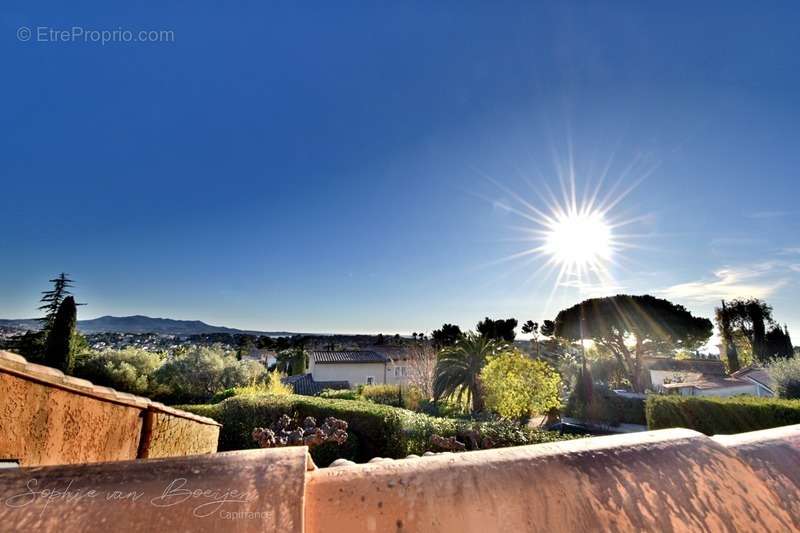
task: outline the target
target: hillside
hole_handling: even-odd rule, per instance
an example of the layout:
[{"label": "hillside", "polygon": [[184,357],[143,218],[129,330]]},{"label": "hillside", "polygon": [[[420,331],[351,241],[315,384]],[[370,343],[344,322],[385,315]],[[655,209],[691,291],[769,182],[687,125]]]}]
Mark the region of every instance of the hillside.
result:
[{"label": "hillside", "polygon": [[[78,328],[81,332],[89,334],[94,333],[114,332],[119,333],[154,333],[168,335],[185,335],[219,333],[244,333],[248,334],[277,336],[294,335],[290,332],[269,332],[246,330],[210,325],[198,320],[180,320],[165,318],[155,318],[139,315],[122,317],[106,316],[93,319],[78,321]],[[0,327],[18,329],[22,331],[39,329],[40,323],[35,319],[0,319]]]}]

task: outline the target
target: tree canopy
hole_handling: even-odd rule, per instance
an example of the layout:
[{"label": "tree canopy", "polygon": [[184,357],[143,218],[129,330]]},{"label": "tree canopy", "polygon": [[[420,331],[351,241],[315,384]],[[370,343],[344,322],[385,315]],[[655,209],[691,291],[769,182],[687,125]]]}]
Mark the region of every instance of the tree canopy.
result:
[{"label": "tree canopy", "polygon": [[477,324],[477,330],[484,338],[509,342],[513,342],[516,335],[514,331],[519,322],[514,318],[493,320],[487,317]]},{"label": "tree canopy", "polygon": [[671,353],[678,349],[693,349],[707,341],[712,333],[712,323],[708,319],[694,316],[682,306],[650,295],[618,295],[611,297],[589,299],[559,312],[555,320],[554,335],[572,341],[588,339],[609,350],[623,365],[634,390],[639,391],[643,389],[641,377],[643,357]]},{"label": "tree canopy", "polygon": [[794,354],[787,328],[782,328],[773,320],[772,309],[767,303],[756,298],[750,299],[737,299],[722,302],[722,306],[716,309],[716,321],[721,333],[723,344],[728,356],[728,365],[731,370],[737,370],[740,362],[735,345],[733,341],[737,336],[747,339],[754,362],[764,364],[774,357],[790,357]]},{"label": "tree canopy", "polygon": [[454,345],[458,339],[462,337],[462,331],[458,325],[450,324],[446,323],[439,329],[433,331],[431,337],[436,347],[441,348]]},{"label": "tree canopy", "polygon": [[544,361],[530,359],[514,349],[491,357],[481,372],[481,381],[485,396],[486,407],[505,418],[516,419],[528,418],[535,415],[544,414],[560,406],[561,379],[558,373]]}]

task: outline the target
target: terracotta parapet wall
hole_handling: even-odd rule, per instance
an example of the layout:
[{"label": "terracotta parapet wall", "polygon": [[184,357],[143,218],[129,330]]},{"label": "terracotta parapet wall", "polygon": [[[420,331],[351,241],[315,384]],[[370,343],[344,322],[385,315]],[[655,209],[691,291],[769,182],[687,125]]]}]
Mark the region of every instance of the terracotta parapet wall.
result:
[{"label": "terracotta parapet wall", "polygon": [[[321,469],[308,465],[305,447],[221,453],[187,457],[0,471],[0,523],[18,530],[55,531],[144,531],[391,532],[542,532],[641,531],[768,532],[798,531],[796,502],[800,499],[800,487],[797,483],[800,425],[737,436],[710,438],[690,430],[674,429],[520,447],[441,455]],[[53,499],[30,493],[32,479],[37,489],[62,490]]]},{"label": "terracotta parapet wall", "polygon": [[149,406],[144,415],[144,422],[138,458],[155,458],[216,452],[220,428],[219,424],[208,424],[205,419],[196,415],[184,416],[185,412],[171,409],[159,404],[154,404]]},{"label": "terracotta parapet wall", "polygon": [[93,384],[85,380],[65,375],[56,369],[31,363],[16,354],[0,351],[0,460],[16,460],[23,466],[66,464],[216,452],[220,424],[210,419],[167,407],[148,399]]},{"label": "terracotta parapet wall", "polygon": [[[565,532],[584,531],[793,531],[796,518],[786,501],[800,497],[800,486],[788,484],[781,488],[783,496],[754,472],[752,467],[734,451],[699,433],[682,428],[562,442],[375,463],[317,470],[307,474],[306,507],[306,531],[332,533],[366,531],[462,532],[527,531]],[[777,469],[798,469],[798,463],[782,463]]]},{"label": "terracotta parapet wall", "polygon": [[800,455],[800,425],[789,426],[735,435],[715,436],[711,438],[731,450],[738,456],[748,463],[760,480],[770,488],[781,501],[781,507],[789,511],[794,521],[794,531],[800,531]]},{"label": "terracotta parapet wall", "polygon": [[0,531],[77,532],[143,531],[148,532],[302,532],[306,459],[306,448],[295,447],[272,450],[258,450],[158,459],[6,470],[0,470]]}]

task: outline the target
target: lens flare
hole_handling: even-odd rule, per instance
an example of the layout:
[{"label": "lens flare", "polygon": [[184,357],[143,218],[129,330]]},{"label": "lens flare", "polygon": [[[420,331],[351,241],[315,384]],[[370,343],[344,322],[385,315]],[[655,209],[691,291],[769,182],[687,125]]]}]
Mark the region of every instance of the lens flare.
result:
[{"label": "lens flare", "polygon": [[[619,210],[622,200],[655,169],[656,165],[636,160],[620,173],[615,183],[609,187],[603,187],[611,166],[611,157],[605,168],[595,180],[588,177],[581,178],[570,155],[565,164],[557,164],[553,182],[557,183],[560,194],[554,194],[543,174],[538,173],[543,179],[538,183],[528,182],[534,194],[530,199],[487,175],[486,177],[505,194],[505,198],[492,200],[493,205],[517,216],[524,221],[524,225],[513,225],[508,228],[522,234],[521,238],[505,239],[528,243],[525,249],[491,263],[514,261],[520,262],[519,268],[531,268],[522,286],[534,282],[540,286],[547,281],[554,280],[544,307],[548,308],[558,288],[576,290],[584,297],[613,294],[621,289],[612,274],[612,269],[621,268],[622,251],[629,248],[640,248],[631,241],[646,236],[622,232],[621,228],[646,220],[648,215],[623,217]],[[583,195],[579,194],[577,185],[583,182]]]},{"label": "lens flare", "polygon": [[580,269],[594,265],[601,261],[607,261],[611,259],[612,247],[612,230],[599,211],[592,212],[576,212],[558,216],[548,225],[542,250],[544,254],[553,258],[558,264],[565,265],[573,269]]}]

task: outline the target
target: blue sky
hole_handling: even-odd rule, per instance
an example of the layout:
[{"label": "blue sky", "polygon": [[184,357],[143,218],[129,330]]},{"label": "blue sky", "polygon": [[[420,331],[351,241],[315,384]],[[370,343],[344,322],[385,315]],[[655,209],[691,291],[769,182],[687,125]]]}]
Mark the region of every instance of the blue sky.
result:
[{"label": "blue sky", "polygon": [[[205,2],[126,2],[124,6],[98,2],[4,2],[0,10],[0,58],[3,68],[0,149],[0,317],[35,317],[38,294],[52,275],[65,270],[77,279],[82,316],[148,314],[264,330],[368,332],[429,331],[447,321],[470,327],[483,316],[543,319],[586,296],[610,291],[664,295],[707,317],[720,297],[759,296],[774,304],[776,319],[800,329],[797,170],[800,163],[800,35],[795,28],[799,9],[790,2],[771,2],[766,10],[750,2],[645,4],[641,2],[570,3],[344,3],[335,9],[323,3]],[[605,283],[562,281],[537,270],[544,259],[499,261],[531,247],[515,227],[532,224],[506,208],[521,205],[515,194],[539,209],[548,210],[547,187],[556,190],[571,159],[578,190],[597,185],[607,166],[601,190],[612,197],[635,185],[608,214],[616,220],[635,220],[617,231],[629,246],[618,252]],[[172,31],[172,42],[55,42],[47,31]],[[18,39],[21,26],[33,31],[28,41]]]}]

